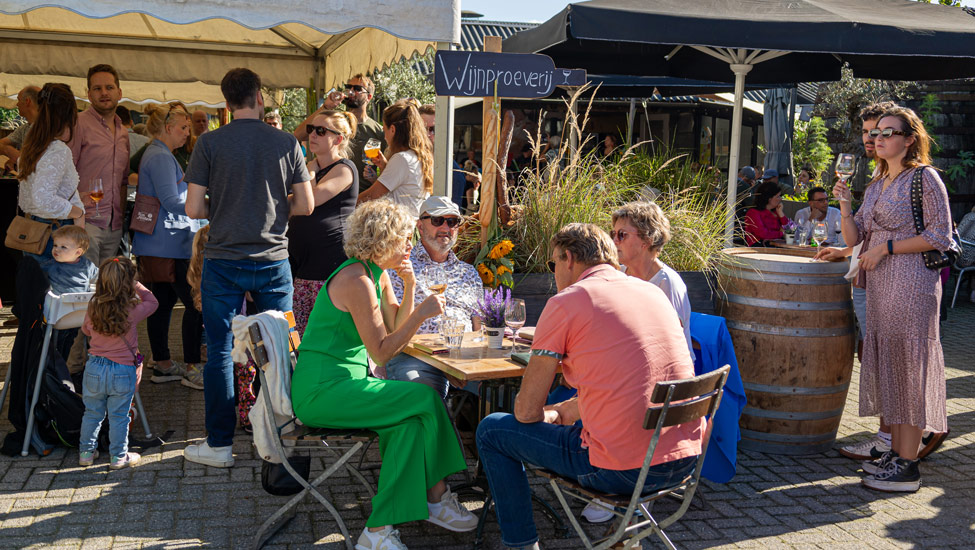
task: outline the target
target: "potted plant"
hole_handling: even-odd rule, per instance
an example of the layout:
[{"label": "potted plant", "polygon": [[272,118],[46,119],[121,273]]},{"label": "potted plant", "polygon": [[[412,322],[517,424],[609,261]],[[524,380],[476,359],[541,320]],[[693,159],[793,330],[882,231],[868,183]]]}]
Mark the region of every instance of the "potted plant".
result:
[{"label": "potted plant", "polygon": [[482,299],[477,302],[476,312],[484,326],[489,348],[502,349],[505,330],[505,311],[511,299],[511,291],[503,286],[493,289],[485,289]]},{"label": "potted plant", "polygon": [[794,236],[796,232],[797,226],[795,222],[790,219],[788,223],[782,227],[785,238],[786,244],[794,244]]}]

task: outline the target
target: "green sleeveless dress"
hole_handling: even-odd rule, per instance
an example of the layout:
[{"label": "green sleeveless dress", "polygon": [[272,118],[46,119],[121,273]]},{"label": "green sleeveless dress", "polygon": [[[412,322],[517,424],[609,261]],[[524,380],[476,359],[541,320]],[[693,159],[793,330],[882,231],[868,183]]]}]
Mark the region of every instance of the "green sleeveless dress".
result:
[{"label": "green sleeveless dress", "polygon": [[334,275],[353,263],[362,263],[370,273],[375,284],[377,298],[381,298],[380,278],[383,270],[373,263],[351,258],[342,264],[326,281],[318,295],[299,349],[297,364],[293,375],[291,395],[295,414],[306,426],[329,428],[368,428],[378,433],[382,462],[377,493],[372,502],[372,512],[367,521],[367,527],[378,527],[429,518],[425,492],[446,476],[464,470],[467,466],[442,400],[431,387],[413,382],[389,381],[368,377],[367,351],[357,331],[350,313],[341,311],[334,306],[328,294],[328,284]]}]

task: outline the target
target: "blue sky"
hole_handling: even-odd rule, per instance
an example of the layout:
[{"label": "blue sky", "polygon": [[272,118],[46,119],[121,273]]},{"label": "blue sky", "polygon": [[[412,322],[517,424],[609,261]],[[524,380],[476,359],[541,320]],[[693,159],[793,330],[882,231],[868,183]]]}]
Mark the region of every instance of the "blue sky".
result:
[{"label": "blue sky", "polygon": [[[462,0],[461,4],[462,10],[470,10],[483,14],[485,20],[528,22],[542,22],[550,18],[566,6],[571,0]],[[963,5],[975,7],[975,0],[963,0]]]}]

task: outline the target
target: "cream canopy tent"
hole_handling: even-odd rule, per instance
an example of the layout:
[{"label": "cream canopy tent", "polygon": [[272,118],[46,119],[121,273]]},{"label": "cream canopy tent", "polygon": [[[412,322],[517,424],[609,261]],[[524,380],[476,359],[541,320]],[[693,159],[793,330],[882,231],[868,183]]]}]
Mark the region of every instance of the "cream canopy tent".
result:
[{"label": "cream canopy tent", "polygon": [[[12,75],[85,76],[88,67],[102,62],[115,66],[130,88],[136,83],[180,83],[186,86],[170,96],[185,101],[222,102],[214,88],[229,68],[245,66],[260,74],[265,85],[272,88],[307,87],[314,82],[319,93],[356,73],[368,71],[425,50],[436,42],[460,43],[460,0],[369,0],[299,3],[288,0],[264,0],[252,3],[213,0],[71,0],[0,0],[0,71]],[[164,99],[141,91],[122,89],[130,99]]]}]

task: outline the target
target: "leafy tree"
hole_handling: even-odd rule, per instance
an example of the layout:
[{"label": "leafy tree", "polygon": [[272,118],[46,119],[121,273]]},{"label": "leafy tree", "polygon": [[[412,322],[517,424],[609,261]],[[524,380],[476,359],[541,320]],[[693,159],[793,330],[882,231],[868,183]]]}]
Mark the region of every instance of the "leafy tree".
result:
[{"label": "leafy tree", "polygon": [[832,152],[827,141],[827,130],[823,119],[819,117],[812,117],[810,121],[796,120],[795,124],[793,146],[793,155],[795,166],[800,169],[809,166],[819,177],[826,172],[832,159]]},{"label": "leafy tree", "polygon": [[435,92],[433,82],[417,68],[421,62],[428,67],[433,67],[434,61],[434,52],[431,48],[424,54],[401,60],[377,72],[372,76],[376,89],[372,105],[378,114],[385,107],[399,99],[412,97],[418,99],[422,104],[433,103],[435,99]]},{"label": "leafy tree", "polygon": [[[959,7],[962,5],[960,0],[939,0],[935,3],[942,5],[955,7]],[[931,4],[933,0],[915,0],[919,2]]]},{"label": "leafy tree", "polygon": [[282,129],[288,132],[293,132],[297,125],[303,121],[307,115],[308,111],[307,98],[307,91],[303,88],[293,88],[277,90],[263,88],[264,96],[270,98],[269,104],[265,106],[267,110],[273,110],[277,109],[282,118]]}]

